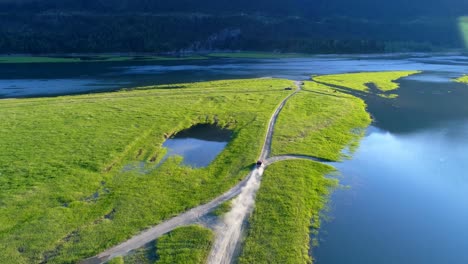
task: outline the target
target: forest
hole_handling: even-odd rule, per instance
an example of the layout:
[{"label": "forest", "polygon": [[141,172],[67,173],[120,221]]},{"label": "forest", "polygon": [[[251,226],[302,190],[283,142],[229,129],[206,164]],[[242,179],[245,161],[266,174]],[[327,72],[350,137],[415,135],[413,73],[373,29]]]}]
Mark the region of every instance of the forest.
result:
[{"label": "forest", "polygon": [[396,1],[385,3],[364,0],[356,2],[338,0],[330,1],[312,1],[300,0],[284,2],[280,1],[216,1],[210,0],[199,2],[184,0],[169,1],[89,0],[70,1],[46,0],[24,0],[20,1],[2,0],[0,4],[0,53],[27,54],[127,52],[156,53],[171,53],[175,54],[219,50],[244,50],[317,53],[350,53],[408,51],[430,51],[463,48],[463,41],[458,26],[458,18],[464,14],[460,10],[466,9],[468,4],[459,0],[443,1],[414,1],[410,2]]}]

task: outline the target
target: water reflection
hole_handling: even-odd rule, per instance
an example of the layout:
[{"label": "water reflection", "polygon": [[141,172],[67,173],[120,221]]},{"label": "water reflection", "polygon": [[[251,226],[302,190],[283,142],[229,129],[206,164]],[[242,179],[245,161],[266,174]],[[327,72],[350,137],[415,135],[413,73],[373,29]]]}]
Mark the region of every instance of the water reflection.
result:
[{"label": "water reflection", "polygon": [[336,263],[426,263],[468,263],[468,252],[465,245],[468,240],[468,177],[466,173],[468,165],[465,161],[468,147],[468,121],[460,123],[446,123],[438,129],[430,129],[415,133],[403,135],[394,134],[372,127],[352,160],[336,165],[343,175],[343,183],[350,186],[350,190],[337,190],[332,199],[332,215],[334,220],[323,225],[320,247],[313,250],[319,264]]},{"label": "water reflection", "polygon": [[[160,84],[230,79],[263,77],[267,76],[297,80],[309,79],[312,74],[332,74],[350,72],[404,70],[421,70],[427,72],[420,76],[412,76],[413,80],[448,82],[451,78],[458,77],[468,72],[467,62],[468,56],[460,54],[435,54],[413,53],[409,54],[344,55],[315,56],[304,58],[267,59],[216,59],[189,61],[175,61],[171,62],[143,61],[85,63],[13,64],[0,64],[0,98],[45,96],[84,93],[99,91],[113,91],[126,88]],[[12,85],[22,87],[12,92]],[[50,80],[50,84],[42,83],[42,80]]]},{"label": "water reflection", "polygon": [[227,129],[223,129],[213,125],[203,124],[193,126],[189,129],[180,132],[166,141],[163,145],[164,147],[168,148],[168,152],[165,158],[166,159],[172,156],[179,156],[183,157],[183,164],[196,168],[208,166],[221,152],[227,145],[232,135],[232,131]]}]

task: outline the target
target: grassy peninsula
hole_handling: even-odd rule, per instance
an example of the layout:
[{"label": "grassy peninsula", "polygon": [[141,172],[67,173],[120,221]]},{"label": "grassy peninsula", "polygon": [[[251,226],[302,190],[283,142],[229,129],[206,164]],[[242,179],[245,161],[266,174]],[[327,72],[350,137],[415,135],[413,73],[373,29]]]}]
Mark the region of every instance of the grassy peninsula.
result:
[{"label": "grassy peninsula", "polygon": [[249,221],[250,225],[239,263],[310,263],[311,259],[309,256],[310,228],[320,228],[320,212],[326,204],[332,187],[336,185],[336,181],[323,176],[333,171],[332,167],[315,162],[294,160],[271,165],[265,172],[261,187],[257,195],[255,211]]},{"label": "grassy peninsula", "polygon": [[278,120],[272,145],[272,151],[274,155],[291,154],[297,154],[313,156],[335,161],[340,160],[342,156],[341,151],[347,146],[357,146],[365,128],[369,125],[371,120],[369,115],[366,111],[366,107],[365,102],[354,96],[339,92],[335,92],[331,87],[314,82],[305,82],[304,89],[290,100],[281,113]]},{"label": "grassy peninsula", "polygon": [[[0,154],[0,202],[0,263],[31,263],[45,261],[52,263],[69,263],[91,256],[134,235],[143,229],[211,199],[228,189],[249,173],[252,163],[257,157],[263,142],[268,121],[280,101],[292,91],[285,91],[284,87],[292,86],[292,81],[273,79],[254,79],[147,87],[143,89],[123,92],[49,98],[0,100],[0,145],[2,150]],[[171,158],[156,169],[147,174],[130,171],[122,171],[123,166],[134,161],[158,162],[166,152],[161,146],[167,136],[198,123],[213,123],[233,130],[235,135],[227,147],[208,168],[195,169],[180,165],[180,158]]]}]

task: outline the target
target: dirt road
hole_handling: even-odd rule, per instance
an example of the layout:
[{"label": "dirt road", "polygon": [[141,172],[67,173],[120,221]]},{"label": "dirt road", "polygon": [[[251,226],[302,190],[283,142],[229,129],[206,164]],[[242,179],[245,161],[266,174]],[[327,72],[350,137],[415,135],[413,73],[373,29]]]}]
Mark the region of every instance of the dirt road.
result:
[{"label": "dirt road", "polygon": [[[196,223],[201,217],[209,213],[223,203],[239,195],[249,181],[253,176],[256,170],[253,170],[244,180],[227,192],[206,204],[196,207],[188,211],[161,223],[151,228],[144,231],[128,240],[93,257],[81,261],[82,264],[97,264],[104,263],[118,256],[125,256],[131,251],[140,248],[165,234],[179,227]],[[265,166],[277,161],[293,158],[293,155],[267,159],[271,152],[271,146],[275,125],[278,118],[279,114],[289,99],[302,89],[301,82],[297,81],[295,84],[297,88],[295,92],[287,96],[279,105],[270,119],[267,132],[261,154],[259,159],[266,161]]]}]

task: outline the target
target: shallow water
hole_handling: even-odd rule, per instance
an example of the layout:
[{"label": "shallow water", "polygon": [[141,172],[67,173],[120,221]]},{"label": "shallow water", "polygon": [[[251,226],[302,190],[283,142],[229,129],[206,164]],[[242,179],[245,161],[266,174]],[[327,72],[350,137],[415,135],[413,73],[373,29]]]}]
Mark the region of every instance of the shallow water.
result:
[{"label": "shallow water", "polygon": [[323,223],[319,239],[320,246],[312,250],[318,264],[352,263],[350,264],[375,263],[389,264],[398,263],[434,264],[439,263],[468,263],[468,252],[466,247],[468,242],[468,179],[466,158],[468,153],[468,86],[453,83],[427,79],[420,81],[416,78],[408,78],[400,82],[399,99],[387,101],[376,98],[367,98],[369,110],[375,117],[375,124],[371,127],[352,160],[335,165],[342,174],[341,183],[349,187],[335,191],[330,203],[331,211],[325,214],[332,219]]},{"label": "shallow water", "polygon": [[118,89],[160,84],[203,81],[225,79],[262,77],[277,77],[298,80],[308,79],[312,74],[326,74],[361,71],[406,70],[422,70],[427,71],[424,77],[416,76],[411,78],[439,79],[447,80],[467,72],[466,62],[468,57],[456,54],[389,54],[385,55],[338,55],[317,56],[306,58],[268,59],[222,59],[163,62],[134,61],[120,62],[66,63],[0,64],[0,98],[8,98],[50,96],[120,90]]},{"label": "shallow water", "polygon": [[166,140],[166,142],[162,145],[169,150],[163,160],[163,161],[172,156],[181,156],[183,159],[182,163],[185,165],[190,166],[195,168],[206,167],[224,150],[231,138],[232,134],[230,130],[220,128],[215,126],[207,125],[196,125],[189,129],[185,130]]}]

